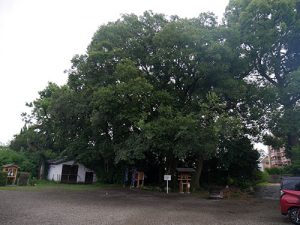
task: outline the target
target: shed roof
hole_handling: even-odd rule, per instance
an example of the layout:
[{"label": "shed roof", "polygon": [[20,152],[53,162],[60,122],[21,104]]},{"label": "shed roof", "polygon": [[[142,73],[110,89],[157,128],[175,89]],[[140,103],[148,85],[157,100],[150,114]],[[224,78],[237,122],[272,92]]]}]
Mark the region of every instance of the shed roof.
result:
[{"label": "shed roof", "polygon": [[51,160],[46,161],[50,164],[55,165],[63,163],[69,161],[75,161],[73,159],[65,158],[60,158],[62,159],[52,160]]},{"label": "shed roof", "polygon": [[177,168],[175,169],[179,172],[190,172],[191,173],[196,171],[192,168]]},{"label": "shed roof", "polygon": [[5,168],[10,167],[14,167],[19,168],[19,166],[13,163],[11,164],[6,164],[1,167]]}]

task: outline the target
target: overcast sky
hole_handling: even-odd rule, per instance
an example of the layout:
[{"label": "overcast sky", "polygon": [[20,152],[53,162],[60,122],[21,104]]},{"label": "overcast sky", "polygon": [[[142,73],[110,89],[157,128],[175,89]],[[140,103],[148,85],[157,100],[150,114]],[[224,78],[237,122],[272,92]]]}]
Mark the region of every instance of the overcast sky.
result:
[{"label": "overcast sky", "polygon": [[28,110],[24,103],[30,102],[38,97],[38,92],[44,89],[49,81],[62,85],[66,83],[67,75],[63,71],[70,68],[70,61],[74,55],[84,53],[98,27],[110,21],[114,21],[119,18],[122,13],[133,13],[140,15],[146,10],[151,10],[168,15],[178,15],[182,17],[197,17],[201,12],[210,11],[215,13],[221,19],[229,0],[187,0],[183,1],[173,0],[110,0],[106,1],[96,0],[0,0],[0,100],[1,104],[0,119],[0,142],[6,144],[18,133],[24,124],[21,119],[21,113]]}]

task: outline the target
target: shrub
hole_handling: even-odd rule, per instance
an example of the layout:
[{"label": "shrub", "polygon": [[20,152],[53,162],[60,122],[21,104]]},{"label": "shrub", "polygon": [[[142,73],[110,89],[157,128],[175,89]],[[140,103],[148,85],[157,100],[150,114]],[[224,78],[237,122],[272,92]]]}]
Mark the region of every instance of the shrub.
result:
[{"label": "shrub", "polygon": [[254,186],[254,185],[253,181],[246,179],[240,179],[236,178],[235,180],[234,178],[234,186],[238,187],[242,190],[248,189],[250,187]]},{"label": "shrub", "polygon": [[35,186],[37,184],[38,180],[34,177],[33,177],[29,180],[29,184],[32,186]]},{"label": "shrub", "polygon": [[6,184],[7,177],[7,173],[5,172],[0,171],[0,186],[5,186]]},{"label": "shrub", "polygon": [[26,172],[21,172],[19,173],[18,184],[20,186],[24,186],[28,185],[30,177],[30,173]]},{"label": "shrub", "polygon": [[20,171],[30,172],[32,173],[36,171],[37,170],[36,167],[38,165],[36,162],[23,152],[17,152],[12,150],[8,148],[5,148],[0,146],[0,169],[2,165],[13,163],[18,165],[20,167]]},{"label": "shrub", "polygon": [[283,175],[284,176],[300,176],[300,170],[299,166],[295,165],[289,165],[285,167],[284,166]]},{"label": "shrub", "polygon": [[257,171],[256,176],[256,183],[264,183],[269,181],[270,177],[269,173],[265,171],[264,172],[260,171]]},{"label": "shrub", "polygon": [[275,167],[271,168],[266,168],[266,172],[270,175],[282,175],[283,173],[283,169],[278,167]]}]

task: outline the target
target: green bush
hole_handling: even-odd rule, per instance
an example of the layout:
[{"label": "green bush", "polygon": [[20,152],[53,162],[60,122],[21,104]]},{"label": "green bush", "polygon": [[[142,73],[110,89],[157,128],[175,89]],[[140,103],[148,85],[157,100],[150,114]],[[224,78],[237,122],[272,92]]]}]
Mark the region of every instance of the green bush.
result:
[{"label": "green bush", "polygon": [[29,184],[30,177],[30,173],[26,172],[20,172],[18,178],[18,185],[21,186],[25,186]]},{"label": "green bush", "polygon": [[300,176],[300,169],[298,165],[293,165],[295,164],[287,166],[284,168],[284,173],[285,177],[286,175],[291,176]]},{"label": "green bush", "polygon": [[282,175],[284,173],[284,169],[282,168],[276,167],[272,167],[274,168],[266,168],[266,172],[270,175]]},{"label": "green bush", "polygon": [[36,185],[38,181],[35,177],[31,177],[30,181],[29,179],[29,183],[31,186],[35,186]]},{"label": "green bush", "polygon": [[6,184],[7,177],[7,173],[5,172],[0,171],[0,186],[5,186]]},{"label": "green bush", "polygon": [[252,187],[254,186],[254,182],[248,179],[235,178],[234,181],[233,186],[238,187],[242,190],[249,189],[247,188]]},{"label": "green bush", "polygon": [[0,145],[0,169],[2,165],[13,163],[18,165],[20,167],[20,171],[28,172],[32,173],[36,171],[37,171],[37,167],[38,163],[33,159],[32,159],[26,154],[27,153],[14,151],[6,147],[1,147]]},{"label": "green bush", "polygon": [[260,171],[257,171],[256,176],[256,183],[264,183],[269,181],[270,177],[269,173],[265,171],[264,172]]},{"label": "green bush", "polygon": [[292,148],[290,153],[291,155],[292,164],[284,167],[280,170],[282,170],[280,175],[285,176],[300,176],[300,146],[296,146]]}]

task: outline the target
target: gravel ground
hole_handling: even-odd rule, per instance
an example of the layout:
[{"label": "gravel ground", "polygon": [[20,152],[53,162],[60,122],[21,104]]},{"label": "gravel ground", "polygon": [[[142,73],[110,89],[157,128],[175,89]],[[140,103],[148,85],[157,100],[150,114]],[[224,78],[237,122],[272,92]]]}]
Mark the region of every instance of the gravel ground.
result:
[{"label": "gravel ground", "polygon": [[280,184],[268,184],[270,185],[258,186],[256,189],[256,197],[264,199],[268,199],[277,200],[279,201],[280,197]]},{"label": "gravel ground", "polygon": [[242,200],[210,200],[188,195],[155,193],[151,192],[123,189],[113,189],[86,191],[75,191],[56,189],[48,189],[50,190],[30,191],[8,191],[0,190],[0,225],[82,225],[99,224],[107,225],[111,224],[134,225],[159,225],[163,224],[178,225],[191,225],[189,224],[206,225],[275,225],[290,224],[287,218],[280,215],[278,200],[262,199],[257,198]]}]

